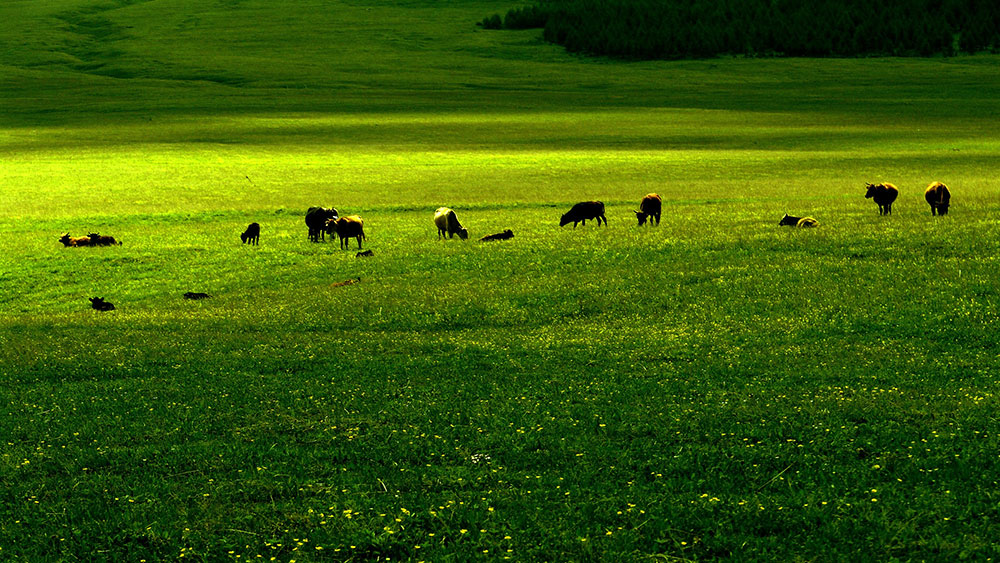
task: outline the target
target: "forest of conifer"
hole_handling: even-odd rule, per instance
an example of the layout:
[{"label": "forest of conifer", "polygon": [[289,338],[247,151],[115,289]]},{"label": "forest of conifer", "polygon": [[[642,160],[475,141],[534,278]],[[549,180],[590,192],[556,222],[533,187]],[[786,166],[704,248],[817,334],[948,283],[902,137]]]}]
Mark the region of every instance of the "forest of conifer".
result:
[{"label": "forest of conifer", "polygon": [[545,40],[563,45],[571,52],[635,59],[667,59],[708,57],[722,55],[834,57],[871,56],[944,56],[1000,51],[1000,3],[983,0],[887,0],[876,4],[867,0],[685,0],[541,0],[539,4],[510,10],[503,19],[498,15],[482,20],[483,27],[517,29],[543,27]]}]

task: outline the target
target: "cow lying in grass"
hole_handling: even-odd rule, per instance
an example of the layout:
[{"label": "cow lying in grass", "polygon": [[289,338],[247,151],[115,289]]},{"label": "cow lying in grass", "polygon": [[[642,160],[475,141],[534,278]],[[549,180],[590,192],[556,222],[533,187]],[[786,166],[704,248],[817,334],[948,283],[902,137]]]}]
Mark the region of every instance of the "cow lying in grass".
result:
[{"label": "cow lying in grass", "polygon": [[110,311],[115,309],[115,306],[111,303],[106,301],[101,297],[97,297],[93,298],[89,298],[92,308],[99,311]]},{"label": "cow lying in grass", "polygon": [[655,193],[651,193],[644,196],[640,203],[639,210],[635,212],[638,221],[638,225],[641,226],[645,224],[648,218],[652,218],[649,225],[653,225],[653,219],[658,227],[660,221],[662,202],[661,197]]},{"label": "cow lying in grass", "polygon": [[898,196],[898,188],[890,183],[873,184],[869,183],[866,186],[867,189],[865,199],[872,199],[879,206],[879,215],[887,215],[891,214],[892,205]]},{"label": "cow lying in grass", "polygon": [[99,235],[98,233],[91,233],[87,236],[90,238],[90,246],[109,246],[116,245],[121,246],[121,242],[116,241],[114,237],[110,236]]},{"label": "cow lying in grass", "polygon": [[560,227],[572,222],[575,229],[578,223],[582,222],[585,226],[587,219],[596,219],[600,227],[602,220],[607,227],[607,221],[605,215],[605,207],[603,202],[596,201],[579,202],[573,206],[570,211],[560,217]]},{"label": "cow lying in grass", "polygon": [[479,239],[479,242],[485,242],[502,240],[506,240],[510,239],[514,237],[513,230],[507,229],[502,232],[489,235],[487,235]]},{"label": "cow lying in grass", "polygon": [[455,213],[452,209],[445,207],[439,207],[434,214],[434,222],[438,230],[439,240],[445,235],[452,239],[456,233],[462,241],[468,239],[468,231],[459,222]]},{"label": "cow lying in grass", "polygon": [[243,244],[259,245],[260,229],[260,225],[254,221],[253,223],[249,224],[245,231],[240,236]]},{"label": "cow lying in grass", "polygon": [[947,186],[940,182],[932,182],[925,191],[925,199],[930,206],[932,211],[932,215],[947,215],[950,204],[950,192]]},{"label": "cow lying in grass", "polygon": [[779,222],[778,226],[791,226],[805,228],[817,227],[819,224],[817,220],[811,217],[799,217],[791,216],[786,213],[783,218]]},{"label": "cow lying in grass", "polygon": [[86,236],[82,237],[71,237],[69,233],[65,233],[59,240],[65,247],[76,247],[91,246],[91,238]]}]

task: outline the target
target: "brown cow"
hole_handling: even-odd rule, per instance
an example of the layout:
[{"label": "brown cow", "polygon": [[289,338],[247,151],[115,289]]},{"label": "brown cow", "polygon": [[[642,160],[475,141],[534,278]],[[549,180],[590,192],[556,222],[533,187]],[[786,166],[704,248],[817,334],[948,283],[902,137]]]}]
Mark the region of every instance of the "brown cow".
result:
[{"label": "brown cow", "polygon": [[932,211],[932,215],[947,215],[950,204],[950,191],[946,185],[940,182],[935,181],[929,185],[925,192],[925,199],[930,206]]},{"label": "brown cow", "polygon": [[335,232],[339,238],[342,249],[349,248],[349,242],[350,238],[356,238],[359,251],[362,247],[362,240],[367,240],[364,231],[362,218],[358,214],[329,220],[326,225],[326,232],[332,235]]},{"label": "brown cow", "polygon": [[880,215],[887,215],[891,214],[892,203],[898,198],[898,188],[890,183],[886,183],[874,184],[868,183],[865,199],[873,199],[878,206]]},{"label": "brown cow", "polygon": [[[655,193],[651,193],[644,196],[640,203],[639,210],[635,212],[640,227],[646,223],[647,218],[651,217],[655,220],[655,224],[658,226],[660,222],[662,203],[661,197]],[[651,219],[650,223],[652,226],[653,222]]]},{"label": "brown cow", "polygon": [[59,242],[63,243],[65,247],[76,247],[91,246],[92,244],[90,237],[72,237],[66,232],[59,240]]}]

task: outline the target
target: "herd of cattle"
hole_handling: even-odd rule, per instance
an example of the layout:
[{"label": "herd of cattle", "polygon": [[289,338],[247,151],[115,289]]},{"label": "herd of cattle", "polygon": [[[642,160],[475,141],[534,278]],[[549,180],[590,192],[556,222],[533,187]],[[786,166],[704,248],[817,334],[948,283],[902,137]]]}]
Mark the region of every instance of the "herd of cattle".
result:
[{"label": "herd of cattle", "polygon": [[[359,215],[340,216],[335,208],[310,207],[305,216],[309,240],[314,242],[325,241],[326,235],[337,235],[342,249],[349,248],[352,237],[357,241],[358,257],[373,256],[372,250],[361,252],[362,241],[366,239],[363,220]],[[598,224],[607,226],[604,203],[599,201],[584,201],[576,204],[560,218],[560,227],[573,223],[575,229],[580,222],[585,225],[587,220],[596,220]],[[455,211],[447,207],[440,207],[434,212],[433,221],[437,229],[439,240],[444,237],[452,238],[457,234],[462,241],[468,238],[468,231],[459,221]],[[880,215],[889,215],[892,211],[892,205],[898,197],[898,188],[890,183],[872,184],[868,183],[865,199],[872,199],[878,206]],[[662,199],[658,194],[650,193],[643,197],[635,214],[639,225],[659,225],[662,207]],[[932,215],[944,215],[948,213],[951,194],[947,186],[940,182],[933,182],[925,190],[925,199],[931,208]],[[58,240],[66,247],[75,247],[121,245],[114,237],[92,233],[83,237],[72,237],[67,232]],[[777,225],[809,228],[818,226],[819,222],[815,218],[791,216],[786,213]],[[261,226],[255,222],[250,224],[240,237],[244,244],[259,245]],[[501,232],[484,236],[478,240],[484,242],[510,239],[514,236],[512,230],[507,229]],[[105,311],[114,310],[114,306],[101,298],[91,298],[94,310]],[[201,299],[209,297],[206,293],[189,293],[183,296],[188,299]],[[351,280],[342,284],[357,283]]]}]

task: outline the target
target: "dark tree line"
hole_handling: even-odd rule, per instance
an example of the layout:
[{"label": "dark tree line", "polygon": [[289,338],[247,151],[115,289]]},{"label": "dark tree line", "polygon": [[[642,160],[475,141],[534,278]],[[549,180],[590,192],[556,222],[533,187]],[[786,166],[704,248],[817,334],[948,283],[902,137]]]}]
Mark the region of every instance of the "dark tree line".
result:
[{"label": "dark tree line", "polygon": [[902,56],[926,56],[1000,51],[1000,0],[779,0],[540,0],[540,4],[511,10],[502,20],[498,14],[481,22],[484,27],[516,29],[543,27],[545,40],[564,45],[569,51],[636,59],[670,59],[723,55],[820,57],[885,55]]}]

